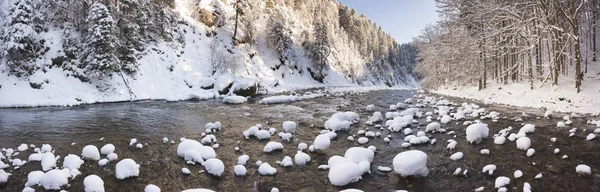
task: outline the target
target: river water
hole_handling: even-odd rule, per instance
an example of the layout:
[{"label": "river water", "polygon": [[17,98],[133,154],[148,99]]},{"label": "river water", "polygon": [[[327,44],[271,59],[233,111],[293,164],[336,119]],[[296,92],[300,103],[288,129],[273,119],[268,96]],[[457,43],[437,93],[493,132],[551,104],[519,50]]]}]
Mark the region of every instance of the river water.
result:
[{"label": "river water", "polygon": [[[261,105],[254,99],[243,105],[226,105],[217,100],[210,100],[195,102],[176,102],[154,101],[86,105],[82,106],[14,109],[0,109],[0,147],[15,149],[21,143],[37,145],[51,144],[57,155],[80,154],[83,147],[90,144],[100,147],[107,143],[114,144],[120,159],[131,158],[141,165],[139,177],[123,180],[115,179],[115,161],[99,168],[96,161],[87,161],[80,170],[83,174],[70,181],[69,191],[84,191],[83,178],[90,174],[96,174],[104,180],[107,191],[142,191],[147,184],[156,184],[164,191],[179,191],[192,188],[206,188],[218,191],[269,191],[273,186],[283,191],[337,191],[349,188],[354,188],[366,191],[391,191],[401,189],[412,191],[470,191],[481,186],[491,192],[496,176],[507,176],[511,178],[515,169],[523,170],[523,178],[513,179],[507,189],[521,191],[524,182],[530,183],[534,191],[600,191],[600,176],[596,173],[600,168],[600,140],[585,141],[585,137],[594,130],[594,126],[585,124],[587,118],[575,118],[571,126],[580,128],[574,137],[568,137],[570,128],[556,128],[556,122],[563,118],[544,119],[538,117],[543,111],[510,107],[480,105],[488,109],[500,112],[503,118],[497,122],[481,120],[489,125],[491,135],[511,125],[517,131],[522,122],[516,122],[512,119],[520,116],[527,123],[536,124],[536,133],[527,136],[532,139],[532,146],[537,151],[533,157],[527,157],[524,152],[517,149],[515,143],[507,140],[504,145],[495,145],[491,137],[477,146],[466,143],[462,122],[442,126],[456,132],[456,136],[438,133],[430,135],[439,142],[432,145],[428,144],[410,147],[427,152],[430,174],[424,178],[401,178],[397,174],[377,171],[377,166],[392,166],[392,160],[399,152],[407,150],[400,147],[404,134],[380,130],[384,136],[391,134],[393,140],[387,144],[380,138],[371,139],[365,146],[373,145],[378,149],[371,167],[371,174],[365,174],[360,181],[344,187],[334,187],[328,181],[328,171],[318,170],[318,165],[327,164],[328,158],[334,155],[343,155],[347,148],[362,145],[345,139],[361,129],[375,129],[362,123],[353,126],[349,132],[340,132],[323,154],[309,153],[313,161],[308,166],[287,168],[278,167],[275,162],[287,155],[293,157],[298,143],[304,142],[310,144],[328,118],[337,111],[353,111],[359,114],[363,123],[372,112],[365,111],[365,105],[374,104],[384,113],[391,105],[413,96],[415,90],[385,90],[339,96],[329,96],[285,104]],[[205,123],[215,121],[222,122],[222,130],[216,135],[220,146],[216,151],[218,156],[225,164],[225,172],[220,179],[201,172],[204,168],[199,165],[187,165],[176,153],[178,138],[201,139]],[[242,132],[256,123],[281,129],[281,122],[289,120],[298,122],[298,128],[293,142],[284,143],[284,151],[266,154],[261,151],[267,142],[243,138]],[[28,172],[40,169],[40,162],[31,162],[16,170],[5,169],[13,174],[5,184],[0,184],[0,191],[22,191]],[[232,167],[242,153],[249,155],[248,176],[242,178],[234,176]],[[268,162],[279,170],[275,176],[260,176],[253,162],[258,160]],[[579,164],[586,164],[592,167],[593,175],[586,177],[576,176],[575,167]],[[494,164],[498,167],[493,175],[482,174],[481,169],[488,164]],[[448,138],[459,141],[455,151],[445,149]],[[468,170],[467,177],[452,176],[457,167]],[[145,145],[143,149],[138,149],[128,144],[133,137]],[[463,152],[465,157],[458,161],[449,160],[449,156],[458,151]],[[420,124],[413,124],[414,131],[424,129],[426,119],[418,119]],[[26,159],[33,151],[29,149],[14,158]],[[192,171],[192,175],[183,175],[180,170],[186,166]],[[163,136],[175,141],[175,144],[162,144]],[[491,150],[490,155],[482,155],[478,152],[483,148]],[[466,101],[458,98],[446,98],[457,103]],[[270,141],[282,141],[276,136],[272,136]],[[560,154],[553,154],[554,148],[560,148]],[[539,173],[544,174],[541,179],[533,178]],[[237,146],[242,149],[239,153],[232,149]],[[553,137],[558,138],[555,144],[549,140]],[[522,117],[522,112],[527,112],[530,116]],[[420,111],[433,111],[430,107]],[[565,154],[569,156],[566,160],[561,158]]]}]

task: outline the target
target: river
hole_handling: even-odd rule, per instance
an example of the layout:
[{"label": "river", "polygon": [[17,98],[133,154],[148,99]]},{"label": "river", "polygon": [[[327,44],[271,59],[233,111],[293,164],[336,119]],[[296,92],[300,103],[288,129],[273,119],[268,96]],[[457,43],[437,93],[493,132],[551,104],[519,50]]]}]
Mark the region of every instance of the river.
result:
[{"label": "river", "polygon": [[[456,136],[438,133],[431,135],[438,143],[411,146],[427,153],[430,172],[426,178],[403,178],[393,172],[379,172],[377,166],[392,166],[392,160],[399,152],[408,150],[400,147],[404,134],[381,130],[384,136],[391,134],[392,142],[386,143],[381,139],[372,139],[365,145],[345,140],[360,129],[374,128],[363,123],[372,112],[366,111],[365,106],[373,103],[384,113],[389,106],[414,95],[416,90],[384,90],[340,96],[330,96],[284,104],[261,105],[257,102],[258,98],[241,105],[226,105],[217,100],[186,102],[149,101],[85,105],[72,107],[53,107],[10,109],[0,109],[0,147],[14,149],[22,143],[36,145],[51,144],[61,158],[69,154],[81,155],[81,148],[90,144],[99,148],[108,143],[114,144],[120,159],[131,158],[141,165],[139,177],[122,180],[115,179],[115,161],[99,168],[96,161],[87,161],[80,170],[83,174],[69,181],[68,191],[84,191],[83,178],[90,174],[96,174],[104,180],[107,191],[142,191],[147,184],[155,184],[165,191],[179,191],[192,188],[206,188],[218,191],[269,191],[273,186],[283,191],[337,191],[349,188],[354,188],[366,191],[390,191],[402,189],[412,191],[470,191],[481,186],[490,192],[497,176],[506,176],[512,179],[508,189],[521,191],[524,182],[530,183],[534,191],[600,191],[600,176],[596,173],[600,168],[600,140],[585,141],[586,135],[594,130],[595,126],[586,124],[587,118],[574,118],[571,126],[580,128],[574,137],[568,137],[570,128],[556,128],[556,122],[562,120],[562,116],[550,119],[538,118],[544,111],[512,107],[479,105],[487,109],[500,112],[502,118],[496,122],[481,120],[490,126],[490,138],[478,145],[467,144],[463,125],[454,121],[443,127],[456,132]],[[361,123],[354,125],[348,133],[340,131],[324,154],[309,153],[312,159],[309,166],[286,168],[276,165],[276,161],[295,154],[298,143],[303,142],[310,144],[328,118],[337,111],[355,111],[361,116]],[[206,123],[220,121],[224,127],[217,135],[217,157],[225,163],[225,172],[221,178],[198,172],[204,169],[199,165],[186,165],[183,159],[177,156],[176,151],[180,138],[199,139]],[[326,164],[329,157],[343,154],[350,146],[377,146],[375,158],[371,166],[371,174],[364,174],[361,180],[344,187],[335,187],[328,183],[327,171],[317,169],[318,165]],[[266,154],[262,150],[267,141],[243,138],[241,132],[256,124],[275,127],[280,131],[282,122],[290,120],[298,122],[298,129],[292,142],[284,143],[284,151]],[[527,157],[524,152],[517,149],[515,143],[507,140],[504,145],[495,145],[491,135],[509,126],[519,130],[522,122],[513,121],[518,116],[526,123],[536,124],[536,132],[527,136],[532,139],[532,146],[537,151],[533,157]],[[0,191],[22,191],[28,172],[40,169],[40,162],[31,162],[16,170],[5,169],[13,174],[6,183],[0,185]],[[242,178],[234,176],[232,167],[242,153],[249,155],[248,176]],[[275,176],[260,176],[253,162],[258,160],[268,162],[279,170]],[[587,177],[576,176],[575,168],[579,163],[591,166],[594,174]],[[488,164],[494,164],[498,167],[493,175],[482,174],[481,169]],[[446,150],[447,139],[458,140],[457,150]],[[466,177],[452,176],[457,167],[469,170]],[[463,152],[465,157],[458,161],[449,160],[449,156],[458,151]],[[128,145],[131,138],[135,138],[145,146],[141,149]],[[424,129],[426,119],[418,119],[420,123],[411,125],[415,130]],[[14,158],[26,159],[33,150],[29,149]],[[518,169],[524,172],[524,177],[513,179],[513,172]],[[193,174],[184,175],[180,172],[183,167],[189,168]],[[163,144],[163,136],[175,141],[175,144]],[[491,150],[490,155],[482,155],[478,152],[483,148]],[[459,98],[446,98],[459,103],[467,101]],[[272,136],[270,141],[282,141],[276,136]],[[540,180],[533,177],[539,173],[544,174]],[[560,148],[560,154],[553,154],[554,148]],[[426,106],[420,111],[433,111]],[[527,112],[529,116],[522,118],[522,112]],[[241,148],[240,152],[233,151],[236,146]],[[557,142],[549,141],[556,136]],[[560,158],[567,153],[568,159]]]}]

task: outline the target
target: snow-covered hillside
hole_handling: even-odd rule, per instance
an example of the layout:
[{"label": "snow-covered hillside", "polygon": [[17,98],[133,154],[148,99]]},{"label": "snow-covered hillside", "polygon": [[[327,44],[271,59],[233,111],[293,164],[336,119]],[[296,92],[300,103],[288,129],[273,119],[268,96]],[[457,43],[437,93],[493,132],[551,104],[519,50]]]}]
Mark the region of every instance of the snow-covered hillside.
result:
[{"label": "snow-covered hillside", "polygon": [[[104,27],[98,24],[90,24],[92,19],[86,11],[89,20],[79,21],[71,15],[50,17],[49,14],[60,10],[61,6],[76,10],[79,6],[88,7],[94,3],[85,1],[81,4],[63,5],[58,1],[39,2],[35,0],[9,0],[0,2],[2,25],[5,30],[1,30],[2,43],[16,37],[12,30],[28,31],[24,37],[39,40],[39,52],[29,51],[37,57],[23,59],[16,62],[12,50],[22,50],[30,44],[21,42],[12,48],[6,43],[0,47],[0,107],[62,106],[101,102],[153,99],[178,100],[213,98],[245,91],[252,93],[275,93],[288,90],[327,86],[382,86],[415,87],[416,83],[408,68],[390,59],[400,52],[400,47],[393,40],[385,42],[391,49],[385,47],[369,50],[370,54],[362,54],[360,48],[354,43],[340,26],[338,19],[338,4],[334,1],[306,1],[310,3],[326,5],[319,15],[308,10],[308,4],[290,4],[283,1],[250,1],[250,5],[243,5],[245,22],[240,21],[236,39],[232,40],[236,23],[236,0],[180,0],[172,1],[172,7],[161,8],[152,1],[121,1],[115,5],[109,4],[107,8],[94,4],[98,10],[109,10],[115,30],[108,29],[108,34],[117,34],[114,49],[121,66],[105,75],[94,75],[98,71],[90,72],[91,64],[86,63],[85,54],[104,54],[103,50],[95,52],[88,40],[91,36],[90,29],[102,34]],[[306,45],[313,36],[314,21],[319,19],[329,27],[325,29],[328,45],[322,83],[314,78],[315,65]],[[270,46],[267,25],[273,12],[282,13],[285,26],[289,31],[291,43],[286,51],[283,63],[277,47]],[[137,17],[118,13],[144,6],[158,13],[140,13],[139,20],[148,18],[150,24],[138,25],[134,22],[123,24]],[[244,42],[239,38],[245,38],[248,29],[241,27],[248,22],[254,27],[255,43]],[[23,10],[32,10],[31,19],[17,15],[19,5],[33,5]],[[33,30],[38,23],[39,18],[45,18],[41,30]],[[141,30],[139,37],[131,34],[128,29]],[[390,37],[379,29],[380,33],[371,36]],[[27,26],[28,20],[33,27],[23,30],[22,26]],[[212,18],[213,23],[206,24],[207,16]],[[125,57],[120,52],[123,47],[127,48]],[[374,51],[382,53],[382,57],[373,56]],[[26,24],[14,25],[16,19]],[[316,16],[312,18],[304,17],[309,13]],[[122,64],[129,58],[133,63]],[[83,22],[85,27],[78,26],[77,22]],[[134,72],[124,73],[131,68]]]}]

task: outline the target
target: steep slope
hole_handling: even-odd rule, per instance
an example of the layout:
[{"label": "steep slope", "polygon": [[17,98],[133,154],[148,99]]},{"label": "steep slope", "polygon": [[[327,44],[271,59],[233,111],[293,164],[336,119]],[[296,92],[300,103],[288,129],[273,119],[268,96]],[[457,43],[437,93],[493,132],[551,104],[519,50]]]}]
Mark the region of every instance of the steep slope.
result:
[{"label": "steep slope", "polygon": [[[192,98],[205,99],[231,94],[271,93],[293,89],[327,86],[382,85],[413,87],[416,83],[408,67],[403,67],[400,61],[400,46],[388,35],[365,18],[355,14],[351,15],[369,24],[365,29],[372,29],[371,39],[386,39],[376,47],[367,42],[358,47],[340,24],[340,11],[348,8],[331,0],[282,1],[184,0],[173,1],[143,0],[110,1],[106,4],[83,1],[72,3],[65,1],[10,0],[0,2],[2,23],[0,52],[0,107],[46,106],[51,105],[75,105],[89,103],[149,99],[183,100]],[[273,33],[279,21],[281,34]],[[15,33],[11,30],[24,31],[28,33]],[[320,30],[315,30],[315,26],[322,26]],[[24,34],[17,38],[16,34]]]}]

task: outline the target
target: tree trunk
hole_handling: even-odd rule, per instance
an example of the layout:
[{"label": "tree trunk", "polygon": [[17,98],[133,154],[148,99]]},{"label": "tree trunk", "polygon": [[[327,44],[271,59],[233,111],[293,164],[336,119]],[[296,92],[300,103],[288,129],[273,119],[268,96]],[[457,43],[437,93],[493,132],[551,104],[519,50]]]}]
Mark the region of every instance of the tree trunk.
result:
[{"label": "tree trunk", "polygon": [[574,31],[575,37],[575,79],[576,77],[575,87],[577,91],[577,93],[581,92],[581,83],[583,75],[582,76],[581,69],[581,59],[579,33],[579,20],[575,14],[573,21],[574,19],[573,33]]},{"label": "tree trunk", "polygon": [[[593,23],[591,27],[592,33],[592,60],[594,63],[597,59],[596,58],[596,17],[597,11],[593,11],[592,14],[592,23]],[[587,71],[587,62],[586,64],[586,73]]]}]

